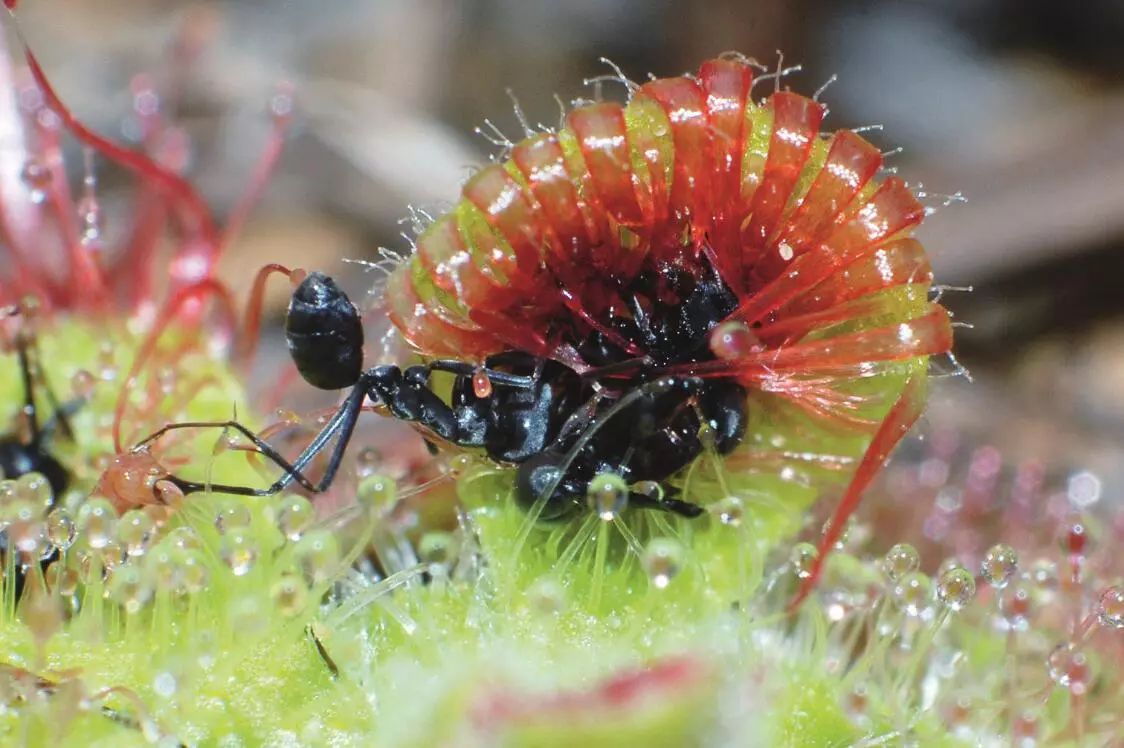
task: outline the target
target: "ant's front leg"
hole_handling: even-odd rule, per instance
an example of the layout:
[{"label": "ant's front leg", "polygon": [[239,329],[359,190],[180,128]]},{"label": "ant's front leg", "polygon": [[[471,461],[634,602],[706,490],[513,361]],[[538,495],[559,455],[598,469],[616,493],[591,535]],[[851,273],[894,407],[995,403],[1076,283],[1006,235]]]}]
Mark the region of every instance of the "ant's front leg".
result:
[{"label": "ant's front leg", "polygon": [[[275,449],[255,433],[237,421],[183,422],[167,425],[147,437],[135,446],[133,450],[140,450],[169,432],[175,430],[202,428],[215,428],[234,429],[251,441],[259,453],[273,462],[284,471],[283,475],[267,488],[196,482],[183,479],[173,475],[165,478],[186,494],[204,491],[249,496],[268,496],[279,492],[295,482],[311,493],[325,492],[335,478],[361,412],[367,393],[368,374],[364,374],[337,411],[296,459],[291,463]],[[318,482],[313,483],[303,472],[316,456],[335,439],[326,470]]]}]

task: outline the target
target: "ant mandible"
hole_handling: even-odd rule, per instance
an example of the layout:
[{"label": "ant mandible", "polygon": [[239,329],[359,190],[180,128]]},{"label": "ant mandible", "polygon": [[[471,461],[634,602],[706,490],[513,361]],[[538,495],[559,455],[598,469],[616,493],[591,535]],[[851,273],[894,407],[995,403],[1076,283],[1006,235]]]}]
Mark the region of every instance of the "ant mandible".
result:
[{"label": "ant mandible", "polygon": [[[746,391],[732,380],[669,376],[659,372],[674,363],[710,357],[707,347],[683,351],[682,340],[706,340],[706,333],[734,308],[737,299],[718,277],[684,279],[681,304],[662,316],[639,320],[631,333],[648,344],[644,360],[629,356],[596,331],[580,342],[584,357],[598,366],[582,373],[555,361],[512,350],[490,356],[482,365],[443,358],[403,369],[390,364],[363,369],[363,328],[358,310],[330,276],[311,271],[296,286],[286,314],[285,332],[290,355],[303,380],[320,389],[351,391],[308,446],[291,462],[238,420],[172,423],[136,444],[140,451],[172,430],[210,427],[236,430],[285,472],[267,488],[194,482],[170,475],[166,478],[185,493],[207,491],[252,496],[272,495],[296,483],[309,492],[324,492],[336,477],[365,401],[370,398],[396,418],[415,423],[439,439],[458,446],[483,448],[493,461],[517,466],[516,499],[523,508],[537,507],[541,519],[561,519],[581,509],[592,481],[599,473],[616,473],[633,485],[642,481],[661,483],[709,448],[726,455],[739,444],[746,426]],[[698,517],[704,509],[674,496],[673,488],[658,492],[630,490],[627,505]],[[451,397],[448,403],[431,389],[430,374],[439,371],[455,375]],[[324,474],[315,483],[305,475],[306,467],[335,440]],[[293,277],[295,272],[274,266]]]}]

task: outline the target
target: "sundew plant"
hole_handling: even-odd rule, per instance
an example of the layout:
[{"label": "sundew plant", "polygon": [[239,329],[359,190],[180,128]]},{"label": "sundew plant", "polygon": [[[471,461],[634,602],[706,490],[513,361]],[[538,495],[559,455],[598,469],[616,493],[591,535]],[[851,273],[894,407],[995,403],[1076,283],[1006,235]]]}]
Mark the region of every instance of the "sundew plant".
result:
[{"label": "sundew plant", "polygon": [[[620,76],[625,101],[577,105],[558,129],[504,142],[500,157],[473,177],[449,213],[421,222],[411,251],[377,266],[379,292],[364,319],[389,318],[392,332],[368,350],[365,363],[406,366],[447,358],[470,365],[412,385],[443,403],[498,410],[519,376],[584,393],[589,379],[599,385],[554,441],[546,487],[528,495],[517,461],[499,461],[462,431],[439,432],[439,421],[391,395],[346,397],[362,417],[413,421],[439,454],[405,474],[357,436],[332,439],[305,468],[315,484],[338,443],[341,469],[322,493],[294,479],[273,495],[235,495],[216,486],[262,488],[294,471],[283,466],[347,411],[277,412],[249,379],[266,279],[282,273],[300,290],[313,270],[266,266],[248,299],[233,299],[215,263],[264,188],[294,107],[286,91],[269,101],[275,129],[240,203],[221,224],[185,176],[185,131],[163,118],[159,90],[133,91],[139,142],[121,145],[89,129],[52,88],[49,75],[22,46],[6,59],[0,118],[19,139],[19,163],[0,163],[0,206],[3,418],[0,494],[0,733],[10,745],[457,745],[1110,746],[1124,736],[1124,589],[1116,553],[1124,523],[1106,512],[1087,473],[1054,479],[1034,464],[1006,465],[999,451],[938,437],[909,447],[876,482],[888,455],[923,410],[930,360],[951,350],[950,317],[933,297],[928,255],[910,233],[934,205],[882,168],[881,153],[854,131],[820,132],[821,104],[783,89],[783,75],[734,54],[704,63],[696,75],[635,84]],[[122,169],[136,185],[128,213],[109,231],[96,173]],[[166,424],[228,422],[246,427],[187,427],[145,439]],[[62,147],[72,140],[84,158],[69,164]],[[284,373],[285,392],[310,385]]]}]

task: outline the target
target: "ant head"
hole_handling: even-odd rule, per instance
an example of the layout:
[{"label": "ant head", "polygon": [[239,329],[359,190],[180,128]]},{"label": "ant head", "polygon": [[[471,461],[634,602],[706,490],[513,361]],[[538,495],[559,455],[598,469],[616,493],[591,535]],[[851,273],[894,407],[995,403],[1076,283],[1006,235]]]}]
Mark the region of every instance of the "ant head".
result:
[{"label": "ant head", "polygon": [[358,310],[346,295],[330,277],[318,272],[310,272],[297,287],[291,298],[286,317],[285,332],[290,354],[302,377],[310,384],[321,389],[334,390],[352,386],[358,381],[362,368],[363,330]]}]

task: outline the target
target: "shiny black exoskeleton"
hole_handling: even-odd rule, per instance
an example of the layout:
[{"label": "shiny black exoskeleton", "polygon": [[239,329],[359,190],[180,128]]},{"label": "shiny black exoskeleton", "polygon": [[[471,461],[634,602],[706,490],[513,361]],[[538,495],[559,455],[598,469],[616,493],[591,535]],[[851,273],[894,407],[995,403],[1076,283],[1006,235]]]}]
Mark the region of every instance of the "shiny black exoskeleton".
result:
[{"label": "shiny black exoskeleton", "polygon": [[16,347],[21,373],[24,395],[22,411],[27,427],[25,436],[14,434],[0,436],[0,470],[5,478],[13,479],[35,471],[42,474],[49,483],[55,496],[60,495],[68,486],[70,479],[69,471],[50,452],[49,443],[57,429],[61,428],[68,437],[73,436],[66,416],[77,406],[60,406],[56,403],[56,412],[46,424],[40,425],[34,394],[34,381],[26,340],[19,337]]},{"label": "shiny black exoskeleton", "polygon": [[[15,479],[33,472],[39,473],[47,479],[54,497],[60,496],[68,487],[71,477],[69,471],[49,450],[49,444],[57,430],[61,430],[69,439],[74,437],[67,417],[81,405],[80,401],[60,405],[47,387],[43,388],[54,408],[54,413],[45,424],[41,424],[35,398],[35,384],[29,352],[33,344],[21,333],[16,336],[16,348],[24,393],[22,416],[26,420],[24,434],[12,434],[0,436],[0,473],[7,479]],[[20,599],[25,581],[22,566],[15,576],[15,599]],[[38,560],[43,569],[57,557],[57,550]],[[8,552],[6,535],[0,537],[0,552]]]},{"label": "shiny black exoskeleton", "polygon": [[[381,403],[396,417],[422,426],[440,439],[460,446],[482,448],[494,461],[517,465],[516,498],[527,508],[544,496],[541,518],[565,517],[583,506],[590,481],[599,473],[614,472],[630,483],[665,480],[695,460],[710,445],[721,455],[733,450],[746,432],[746,392],[734,380],[668,376],[668,366],[714,359],[708,345],[708,332],[737,307],[736,297],[714,273],[703,278],[667,267],[660,272],[642,275],[620,292],[628,307],[613,312],[609,327],[589,335],[565,328],[550,332],[573,347],[592,368],[580,373],[558,362],[512,351],[490,357],[482,367],[463,361],[438,360],[414,367],[380,366],[362,370],[363,333],[357,309],[329,276],[314,272],[306,276],[292,296],[286,320],[286,335],[291,356],[304,380],[322,389],[352,388],[344,403],[299,457],[291,463],[238,422],[173,424],[151,435],[141,446],[171,429],[216,425],[239,431],[286,472],[269,488],[210,485],[211,490],[248,495],[268,495],[296,482],[311,492],[324,490],[335,476],[365,399]],[[697,516],[703,509],[673,496],[632,492],[629,505]],[[314,484],[301,471],[334,440],[324,477]],[[446,402],[431,389],[430,374],[438,370],[455,375],[450,401]],[[475,381],[483,372],[491,392],[480,397]],[[202,490],[204,485],[174,479],[185,491]]]}]

